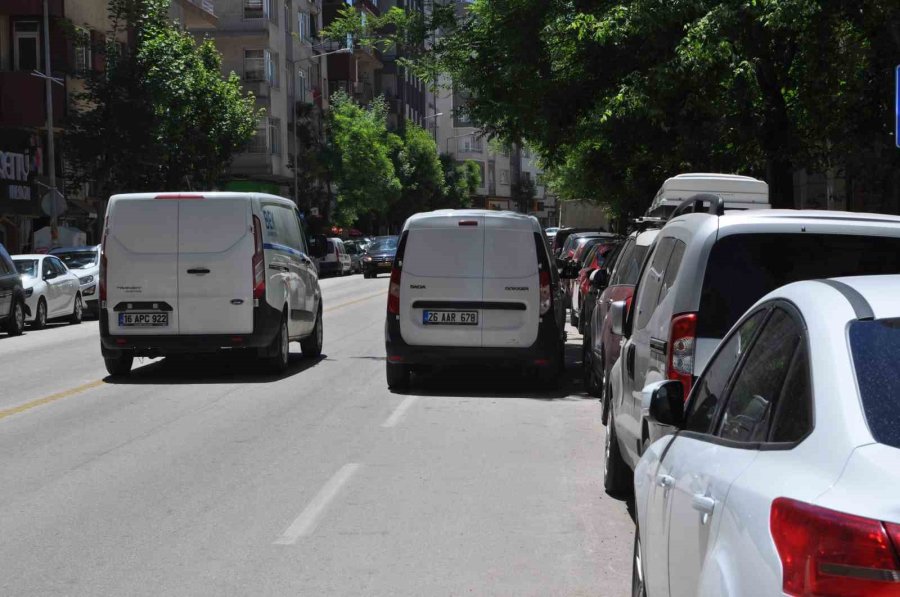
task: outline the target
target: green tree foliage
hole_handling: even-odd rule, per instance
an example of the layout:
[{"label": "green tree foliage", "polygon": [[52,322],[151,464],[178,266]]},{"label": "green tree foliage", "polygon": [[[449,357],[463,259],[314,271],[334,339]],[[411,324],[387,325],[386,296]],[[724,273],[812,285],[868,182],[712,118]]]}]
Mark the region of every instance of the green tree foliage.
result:
[{"label": "green tree foliage", "polygon": [[[237,74],[222,78],[220,56],[210,39],[197,44],[190,35],[177,29],[167,18],[168,0],[110,0],[108,41],[103,48],[94,49],[105,54],[107,71],[88,75],[86,92],[78,95],[66,139],[66,156],[73,169],[73,182],[92,180],[99,183],[107,194],[123,191],[168,190],[189,186],[212,187],[221,177],[233,154],[253,136],[261,111],[256,110],[253,97],[244,95]],[[130,29],[136,41],[132,47],[123,48],[114,41]]]},{"label": "green tree foliage", "polygon": [[401,222],[414,213],[436,209],[443,206],[446,191],[444,173],[435,142],[429,133],[414,123],[408,121],[403,130],[402,144],[398,146],[394,156],[394,162],[402,187],[400,198],[390,209],[391,221]]},{"label": "green tree foliage", "polygon": [[472,196],[482,184],[481,170],[477,162],[469,160],[460,163],[454,160],[451,155],[441,154],[440,161],[444,173],[445,185],[445,192],[440,207],[457,209],[472,207]]}]

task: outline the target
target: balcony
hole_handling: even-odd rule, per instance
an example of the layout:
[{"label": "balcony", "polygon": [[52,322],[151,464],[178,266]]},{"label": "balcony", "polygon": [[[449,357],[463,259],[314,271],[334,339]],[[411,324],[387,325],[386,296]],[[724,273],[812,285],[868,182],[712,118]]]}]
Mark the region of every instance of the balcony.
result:
[{"label": "balcony", "polygon": [[174,5],[181,9],[184,26],[188,29],[193,30],[208,30],[215,29],[218,24],[218,17],[214,14],[214,0],[175,0]]},{"label": "balcony", "polygon": [[[43,127],[46,123],[45,96],[45,81],[26,72],[10,71],[0,71],[0,126],[36,127]],[[62,121],[65,114],[65,101],[66,93],[65,88],[56,84],[52,85],[54,117],[55,125]]]}]

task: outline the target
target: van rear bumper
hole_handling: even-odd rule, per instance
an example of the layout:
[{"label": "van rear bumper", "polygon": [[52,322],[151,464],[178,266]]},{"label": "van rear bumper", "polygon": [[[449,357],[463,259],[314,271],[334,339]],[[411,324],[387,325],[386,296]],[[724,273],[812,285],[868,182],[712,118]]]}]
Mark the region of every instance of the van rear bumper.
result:
[{"label": "van rear bumper", "polygon": [[249,334],[156,335],[110,335],[108,323],[108,309],[100,309],[100,328],[101,352],[104,357],[111,357],[126,352],[134,356],[159,357],[174,354],[191,354],[217,352],[221,350],[246,348],[261,349],[270,347],[278,331],[282,316],[282,312],[262,301],[263,305],[254,308],[254,332]]},{"label": "van rear bumper", "polygon": [[472,363],[477,364],[500,364],[549,367],[557,364],[562,355],[563,338],[549,313],[541,321],[537,340],[531,346],[521,348],[489,347],[429,346],[409,345],[403,340],[396,316],[388,315],[385,328],[385,343],[388,362],[409,365],[448,365]]}]

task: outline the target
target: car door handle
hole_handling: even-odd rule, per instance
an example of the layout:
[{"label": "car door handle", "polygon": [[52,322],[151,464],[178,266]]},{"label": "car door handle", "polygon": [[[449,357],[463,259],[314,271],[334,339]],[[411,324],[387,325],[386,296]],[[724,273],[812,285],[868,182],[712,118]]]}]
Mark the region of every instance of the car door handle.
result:
[{"label": "car door handle", "polygon": [[269,264],[269,269],[286,272],[290,271],[289,267],[283,265],[277,264]]},{"label": "car door handle", "polygon": [[712,515],[717,500],[703,494],[695,494],[692,498],[691,504],[694,509],[704,514]]},{"label": "car door handle", "polygon": [[674,477],[667,475],[661,474],[657,476],[657,485],[664,488],[669,489],[675,486],[675,481]]},{"label": "car door handle", "polygon": [[209,274],[210,270],[207,268],[192,268],[187,270],[188,275],[189,274],[198,275],[202,275]]}]

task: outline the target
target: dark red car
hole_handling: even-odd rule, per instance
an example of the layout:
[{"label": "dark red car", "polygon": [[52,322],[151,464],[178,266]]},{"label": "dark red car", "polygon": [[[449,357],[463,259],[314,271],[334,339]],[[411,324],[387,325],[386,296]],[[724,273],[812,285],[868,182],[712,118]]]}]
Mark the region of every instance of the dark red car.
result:
[{"label": "dark red car", "polygon": [[573,282],[571,289],[571,323],[578,328],[579,333],[584,333],[584,325],[588,321],[593,309],[586,304],[591,291],[591,275],[595,270],[606,269],[607,265],[612,265],[616,255],[616,250],[621,244],[621,239],[614,239],[608,240],[604,239],[592,245],[582,260],[582,266],[577,277]]}]

